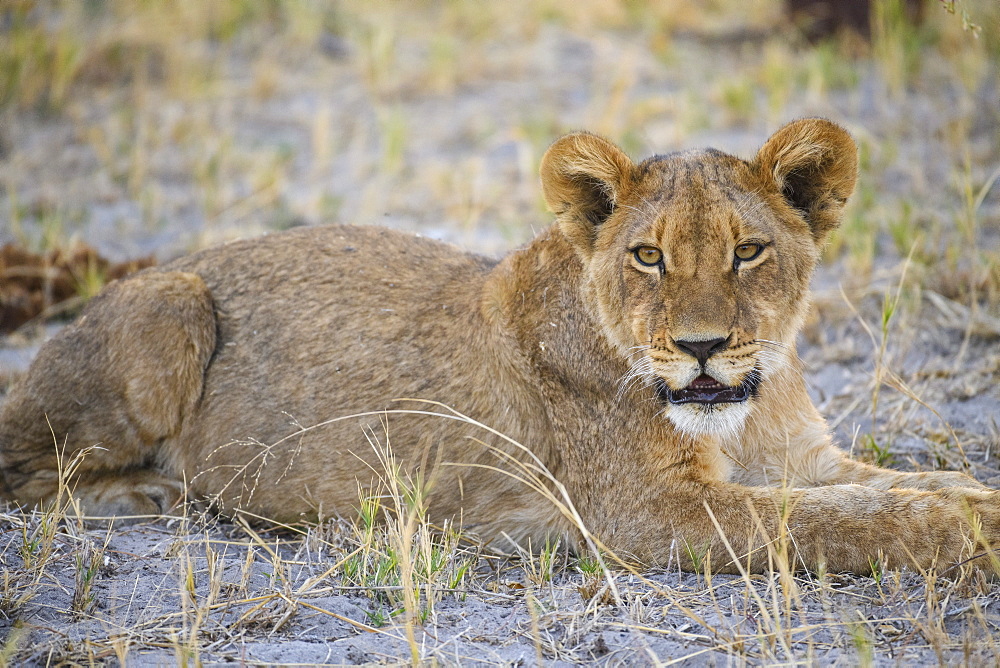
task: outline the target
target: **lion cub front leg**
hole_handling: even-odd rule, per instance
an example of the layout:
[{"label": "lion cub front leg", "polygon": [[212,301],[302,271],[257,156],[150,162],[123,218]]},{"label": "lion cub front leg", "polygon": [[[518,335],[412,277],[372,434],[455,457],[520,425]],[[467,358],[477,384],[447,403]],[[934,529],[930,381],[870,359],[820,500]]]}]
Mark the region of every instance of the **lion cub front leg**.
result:
[{"label": "lion cub front leg", "polygon": [[856,484],[876,489],[910,489],[932,491],[955,487],[983,490],[991,489],[970,476],[956,471],[905,472],[880,467],[855,460],[830,443],[814,449],[797,463],[788,467],[793,475],[788,482],[792,486],[806,486]]},{"label": "lion cub front leg", "polygon": [[60,477],[88,515],[107,516],[160,514],[182,500],[182,484],[155,470],[161,442],[178,431],[201,397],[204,372],[215,345],[216,325],[211,297],[202,279],[191,273],[148,271],[110,285],[85,308],[80,318],[43,346],[24,379],[14,387],[0,409],[0,468],[5,496],[28,505],[48,502],[60,491]]},{"label": "lion cub front leg", "polygon": [[956,487],[934,491],[907,489],[883,490],[852,484],[799,488],[751,487],[728,483],[702,484],[681,484],[650,498],[627,502],[642,505],[611,519],[603,513],[589,526],[614,553],[636,556],[644,562],[664,565],[679,561],[684,568],[699,569],[699,555],[711,553],[713,569],[722,572],[762,572],[775,568],[776,560],[785,558],[791,568],[866,573],[880,559],[890,568],[944,569],[976,556],[970,565],[992,573],[994,564],[984,548],[995,549],[1000,545],[1000,493]]}]

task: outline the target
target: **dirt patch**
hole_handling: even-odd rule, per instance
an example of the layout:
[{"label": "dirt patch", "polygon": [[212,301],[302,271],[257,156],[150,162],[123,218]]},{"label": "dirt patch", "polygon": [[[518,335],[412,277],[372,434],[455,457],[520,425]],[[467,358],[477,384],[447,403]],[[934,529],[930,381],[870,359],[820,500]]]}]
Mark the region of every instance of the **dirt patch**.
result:
[{"label": "dirt patch", "polygon": [[[422,617],[409,638],[401,614],[392,616],[391,587],[358,587],[328,569],[346,555],[327,541],[338,534],[327,530],[302,537],[284,533],[252,538],[231,526],[203,527],[178,520],[105,532],[86,532],[69,525],[56,535],[44,582],[38,583],[30,605],[8,629],[8,650],[31,664],[85,663],[115,659],[151,664],[190,661],[209,663],[237,660],[252,664],[354,664],[411,661],[415,650],[421,660],[451,664],[640,663],[686,659],[699,662],[762,661],[779,655],[834,663],[873,659],[879,664],[911,660],[934,663],[940,659],[985,661],[997,651],[992,630],[999,620],[991,584],[957,572],[946,578],[929,578],[913,573],[886,572],[870,577],[823,575],[742,577],[662,571],[614,574],[610,579],[583,574],[571,559],[539,577],[536,564],[485,556],[476,560],[476,572],[463,582],[421,600]],[[18,555],[24,549],[17,540],[24,519],[9,515],[1,549],[11,574],[32,570]],[[94,575],[89,585],[78,574],[93,567]],[[36,528],[28,517],[28,535]]]}]

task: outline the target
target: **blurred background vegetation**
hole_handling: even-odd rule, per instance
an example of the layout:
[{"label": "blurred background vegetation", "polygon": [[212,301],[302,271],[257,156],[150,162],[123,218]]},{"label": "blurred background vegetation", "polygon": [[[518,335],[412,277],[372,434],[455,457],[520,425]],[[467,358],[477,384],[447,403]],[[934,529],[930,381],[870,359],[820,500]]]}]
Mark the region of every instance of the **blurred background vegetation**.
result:
[{"label": "blurred background vegetation", "polygon": [[707,144],[748,157],[781,123],[800,116],[823,115],[850,128],[861,146],[862,176],[847,222],[827,251],[847,281],[862,284],[909,257],[909,279],[965,304],[1000,302],[1000,196],[996,184],[1000,162],[1000,4],[993,0],[872,0],[867,35],[845,30],[817,36],[810,16],[789,12],[795,0],[544,0],[387,2],[358,0],[6,0],[0,8],[0,244],[12,241],[39,252],[82,239],[116,261],[154,253],[162,260],[218,241],[301,224],[336,222],[390,225],[444,238],[484,252],[500,252],[523,242],[548,223],[537,185],[537,163],[546,146],[562,132],[582,128],[605,134],[637,157]]}]

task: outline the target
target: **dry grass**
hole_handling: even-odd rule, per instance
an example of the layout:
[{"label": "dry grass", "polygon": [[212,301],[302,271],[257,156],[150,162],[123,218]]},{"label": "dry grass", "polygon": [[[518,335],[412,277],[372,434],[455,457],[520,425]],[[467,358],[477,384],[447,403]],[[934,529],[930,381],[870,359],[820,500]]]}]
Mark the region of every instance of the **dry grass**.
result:
[{"label": "dry grass", "polygon": [[[846,39],[808,46],[782,25],[776,1],[625,3],[597,0],[527,2],[314,3],[13,0],[0,9],[0,243],[15,240],[41,252],[81,237],[117,260],[153,252],[165,257],[231,237],[326,221],[386,224],[453,240],[486,252],[509,249],[548,223],[537,187],[537,163],[547,143],[563,130],[586,128],[604,133],[637,156],[707,144],[748,155],[780,121],[821,114],[848,125],[862,146],[862,183],[818,281],[817,318],[809,325],[802,355],[810,365],[818,403],[855,454],[908,469],[963,468],[997,485],[1000,323],[1000,69],[1000,9],[986,0],[955,2],[953,15],[930,2],[924,27],[908,25],[893,2],[880,3],[871,46]],[[643,662],[796,663],[995,662],[997,623],[995,587],[964,567],[942,574],[887,571],[873,562],[871,576],[795,573],[776,548],[771,576],[722,576],[711,565],[730,555],[700,554],[700,573],[629,571],[594,544],[592,553],[571,556],[558,546],[538,546],[536,554],[500,555],[447,527],[428,526],[420,485],[397,470],[376,423],[372,438],[384,450],[384,493],[359,499],[361,520],[296,527],[219,523],[195,512],[150,525],[108,531],[85,528],[66,503],[46,510],[0,514],[0,662],[7,664],[360,662],[453,663]],[[544,471],[518,471],[529,482]]]},{"label": "dry grass", "polygon": [[796,573],[785,557],[787,536],[776,537],[770,575],[716,575],[711,563],[743,555],[701,553],[697,574],[672,569],[637,572],[606,551],[572,556],[555,545],[517,555],[500,555],[452,530],[428,524],[420,486],[395,465],[389,445],[371,437],[384,465],[381,488],[360,497],[361,517],[354,525],[337,519],[306,526],[261,526],[260,518],[239,517],[234,524],[220,524],[205,515],[185,513],[153,525],[120,529],[86,530],[68,502],[41,511],[5,514],[0,557],[6,566],[1,602],[8,625],[2,655],[5,661],[68,665],[116,662],[203,664],[239,658],[252,663],[349,663],[385,660],[408,663],[490,663],[609,660],[674,662],[685,658],[743,663],[829,660],[868,664],[876,659],[980,662],[996,654],[993,585],[966,565],[939,574],[890,571],[873,562],[871,577]]}]

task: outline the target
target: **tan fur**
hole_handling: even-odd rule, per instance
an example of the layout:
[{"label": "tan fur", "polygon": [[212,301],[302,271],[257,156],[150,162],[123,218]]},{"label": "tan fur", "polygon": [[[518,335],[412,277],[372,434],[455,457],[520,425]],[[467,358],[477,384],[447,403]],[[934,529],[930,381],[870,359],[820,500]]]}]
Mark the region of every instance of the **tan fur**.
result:
[{"label": "tan fur", "polygon": [[[788,550],[798,566],[864,571],[882,555],[891,566],[949,564],[963,558],[976,521],[991,546],[1000,540],[1000,505],[996,494],[960,473],[898,473],[851,461],[830,443],[827,427],[807,396],[794,342],[807,308],[807,287],[824,239],[838,223],[856,177],[856,146],[845,131],[824,120],[806,119],[781,128],[749,162],[713,150],[656,156],[638,164],[601,137],[579,132],[556,141],[541,162],[543,192],[557,222],[527,246],[496,263],[444,245],[387,230],[345,227],[300,229],[210,249],[113,284],[88,307],[83,317],[47,344],[0,410],[0,464],[8,496],[29,505],[55,494],[58,451],[69,457],[91,446],[73,483],[85,510],[97,515],[163,512],[180,498],[179,481],[226,513],[238,508],[279,520],[355,512],[359,488],[371,488],[382,469],[373,442],[390,445],[404,473],[427,485],[433,521],[454,518],[486,538],[538,543],[549,535],[579,536],[569,521],[536,491],[502,472],[530,458],[513,444],[416,399],[439,401],[524,444],[565,488],[589,530],[618,555],[647,563],[692,565],[692,555],[711,548],[716,566],[730,560],[724,538],[751,570],[767,569],[769,544],[788,529]],[[729,387],[752,388],[749,400],[708,406],[668,401],[704,373]],[[662,251],[662,265],[641,265],[632,253],[638,245]],[[738,264],[733,249],[750,241],[763,247],[758,257]],[[698,345],[712,350],[697,360]]]}]

